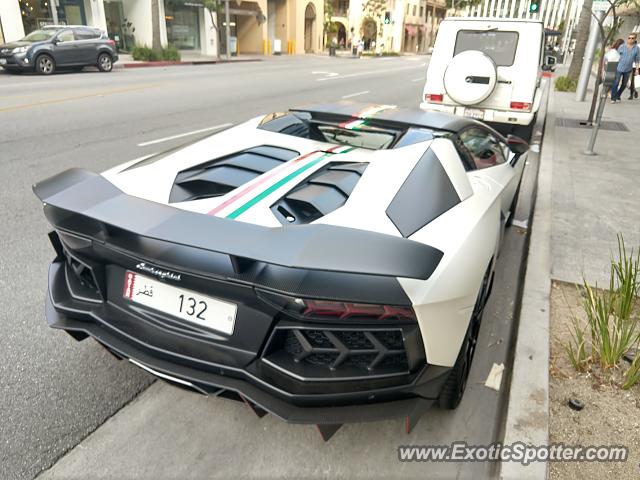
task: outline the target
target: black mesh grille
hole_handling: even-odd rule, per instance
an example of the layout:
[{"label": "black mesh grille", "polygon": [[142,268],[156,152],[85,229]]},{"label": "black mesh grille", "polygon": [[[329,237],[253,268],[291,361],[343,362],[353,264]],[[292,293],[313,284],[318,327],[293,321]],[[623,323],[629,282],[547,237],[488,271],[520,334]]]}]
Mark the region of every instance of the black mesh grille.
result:
[{"label": "black mesh grille", "polygon": [[170,203],[189,201],[223,195],[233,190],[291,159],[299,156],[299,152],[279,147],[267,146],[260,146],[231,154],[179,172],[174,182],[170,195]]},{"label": "black mesh grille", "polygon": [[344,205],[368,165],[367,163],[332,162],[316,172],[272,205],[271,209],[282,224],[306,224],[314,221]]},{"label": "black mesh grille", "polygon": [[353,374],[355,369],[365,373],[406,373],[408,369],[408,363],[403,341],[401,330],[332,330],[292,329],[279,330],[276,339],[279,335],[283,352],[287,353],[286,357],[279,356],[283,367],[289,360],[299,365],[305,364],[323,368],[332,372],[339,372],[344,369],[349,370],[349,374]]}]

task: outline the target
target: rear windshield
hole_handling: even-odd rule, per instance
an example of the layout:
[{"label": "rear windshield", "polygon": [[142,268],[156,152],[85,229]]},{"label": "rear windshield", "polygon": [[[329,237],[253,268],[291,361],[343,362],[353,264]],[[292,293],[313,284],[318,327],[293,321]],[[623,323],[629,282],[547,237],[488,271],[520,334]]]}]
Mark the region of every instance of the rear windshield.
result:
[{"label": "rear windshield", "polygon": [[490,57],[497,66],[509,66],[513,65],[518,41],[518,33],[510,31],[480,30],[460,30],[457,35],[454,53],[456,55],[462,52],[471,50],[480,51]]},{"label": "rear windshield", "polygon": [[310,114],[303,112],[294,113],[280,113],[268,115],[261,123],[260,128],[266,130],[328,143],[357,147],[375,150],[388,149],[399,135],[399,133],[366,125],[366,121],[355,121],[344,124],[333,124],[329,122],[321,122],[313,120]]}]

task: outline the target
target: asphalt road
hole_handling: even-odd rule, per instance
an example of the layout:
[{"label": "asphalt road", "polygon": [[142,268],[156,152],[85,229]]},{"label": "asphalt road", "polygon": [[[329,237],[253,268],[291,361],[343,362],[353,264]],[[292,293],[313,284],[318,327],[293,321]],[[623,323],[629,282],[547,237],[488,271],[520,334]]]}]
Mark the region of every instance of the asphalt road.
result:
[{"label": "asphalt road", "polygon": [[[154,379],[127,363],[117,361],[90,340],[78,344],[62,332],[49,330],[43,316],[47,266],[54,254],[45,236],[48,230],[40,204],[31,192],[31,184],[73,165],[99,171],[133,158],[178,145],[220,125],[240,122],[258,114],[307,103],[334,101],[342,99],[416,107],[421,94],[428,57],[412,57],[360,60],[307,56],[238,64],[117,70],[109,74],[90,72],[61,74],[50,77],[0,75],[0,167],[2,182],[0,291],[2,300],[0,328],[0,479],[31,478],[47,468],[146,388]],[[402,443],[445,443],[459,438],[474,442],[490,442],[499,436],[505,396],[482,386],[492,364],[508,361],[515,298],[524,239],[514,231],[508,232],[506,251],[501,255],[499,276],[483,323],[480,344],[466,398],[457,412],[432,411],[422,420],[410,438],[401,436],[402,423],[384,422],[378,425],[347,427],[332,439],[333,446],[316,454],[316,464],[335,464],[335,470],[348,476],[357,470],[382,442],[387,442],[383,458],[396,458],[395,447]],[[265,450],[275,461],[246,465],[240,451],[233,457],[227,448],[209,450],[207,460],[227,463],[220,476],[244,473],[269,477],[285,472],[299,477],[324,474],[313,462],[292,462],[304,445],[323,448],[310,427],[289,426],[270,419],[265,423],[251,422],[243,417],[235,430],[228,420],[241,417],[221,399],[202,399],[183,392],[173,403],[175,391],[157,386],[120,414],[136,408],[148,411],[159,404],[162,422],[147,418],[156,428],[173,418],[162,402],[179,407],[213,426],[219,416],[216,432],[240,447],[245,440],[255,446],[279,443],[279,448]],[[103,474],[115,476],[181,475],[189,470],[171,470],[190,449],[187,441],[174,459],[160,448],[154,457],[135,455],[132,449],[119,450],[133,470],[117,471],[118,455],[103,457],[101,469],[76,471],[77,476]],[[209,442],[205,431],[185,432],[179,418],[163,432],[151,429],[139,432],[142,437],[122,436],[121,447],[137,440],[149,441],[166,433]],[[440,464],[437,471],[453,477],[463,472],[488,473],[492,465]],[[379,463],[374,461],[364,472],[385,476],[429,474],[425,467],[389,471],[373,470]],[[161,470],[144,470],[153,464]]]}]

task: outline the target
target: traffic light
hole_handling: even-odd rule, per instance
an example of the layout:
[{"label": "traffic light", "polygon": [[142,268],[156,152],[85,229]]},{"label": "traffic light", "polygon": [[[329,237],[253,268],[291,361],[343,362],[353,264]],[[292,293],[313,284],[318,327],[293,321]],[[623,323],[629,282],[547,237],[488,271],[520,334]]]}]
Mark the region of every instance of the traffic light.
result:
[{"label": "traffic light", "polygon": [[540,0],[531,0],[531,2],[529,8],[530,13],[536,13],[539,11],[540,7]]},{"label": "traffic light", "polygon": [[386,11],[385,13],[384,20],[384,24],[390,24],[391,22],[391,13],[390,11]]}]

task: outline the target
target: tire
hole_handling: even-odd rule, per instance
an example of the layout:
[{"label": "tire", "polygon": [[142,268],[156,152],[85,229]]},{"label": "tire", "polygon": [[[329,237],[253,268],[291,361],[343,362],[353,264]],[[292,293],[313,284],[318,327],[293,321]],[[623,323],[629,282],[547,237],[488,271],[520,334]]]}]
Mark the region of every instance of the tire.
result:
[{"label": "tire", "polygon": [[520,181],[515,192],[512,202],[509,209],[509,216],[506,223],[506,227],[510,227],[511,226],[513,222],[518,200],[521,181]]},{"label": "tire", "polygon": [[35,65],[35,70],[38,74],[45,75],[49,75],[54,73],[56,68],[55,61],[50,55],[46,54],[41,54],[36,58]]},{"label": "tire", "polygon": [[483,279],[482,285],[476,301],[469,326],[459,353],[453,368],[440,393],[437,401],[439,408],[447,410],[452,410],[458,407],[463,397],[476,348],[482,316],[493,282],[492,261],[489,266],[488,270]]},{"label": "tire", "polygon": [[98,56],[97,65],[98,69],[102,72],[111,72],[113,68],[113,61],[111,55],[107,53],[102,53]]}]

